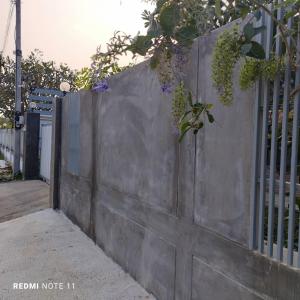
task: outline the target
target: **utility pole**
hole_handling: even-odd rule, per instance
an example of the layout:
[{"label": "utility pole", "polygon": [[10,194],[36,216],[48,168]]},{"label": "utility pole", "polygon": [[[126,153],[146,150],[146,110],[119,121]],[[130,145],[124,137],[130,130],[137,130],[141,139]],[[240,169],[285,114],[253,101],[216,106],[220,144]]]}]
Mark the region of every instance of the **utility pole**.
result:
[{"label": "utility pole", "polygon": [[21,44],[21,0],[15,0],[16,10],[16,28],[15,51],[16,59],[15,82],[15,125],[14,148],[14,155],[13,172],[16,176],[20,171],[20,150],[21,132],[20,130],[22,126],[23,120],[21,109],[22,109],[21,104],[21,88],[22,84],[21,73],[21,61],[22,57]]}]

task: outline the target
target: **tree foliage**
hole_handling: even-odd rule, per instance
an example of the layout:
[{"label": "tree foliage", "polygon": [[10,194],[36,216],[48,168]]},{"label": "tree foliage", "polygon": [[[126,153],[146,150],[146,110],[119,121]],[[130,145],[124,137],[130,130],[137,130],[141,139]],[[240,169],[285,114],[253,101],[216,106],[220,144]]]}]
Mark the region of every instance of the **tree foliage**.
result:
[{"label": "tree foliage", "polygon": [[[71,87],[71,90],[74,90],[75,71],[72,70],[68,65],[64,64],[56,65],[54,61],[47,61],[43,59],[42,52],[38,50],[34,50],[29,55],[29,56],[22,60],[22,98],[24,111],[27,109],[28,99],[31,89],[38,87],[41,88],[51,88],[58,89],[61,82],[65,81],[69,83]],[[15,93],[15,64],[14,60],[7,56],[6,57],[0,56],[0,114],[12,121],[14,117]]]},{"label": "tree foliage", "polygon": [[108,77],[116,74],[121,72],[125,70],[133,64],[123,67],[121,67],[118,62],[120,57],[128,51],[128,46],[132,40],[131,36],[119,31],[115,31],[113,37],[108,41],[106,51],[102,51],[101,46],[97,47],[96,52],[91,58],[92,62],[90,67],[86,67],[80,70],[77,74],[75,81],[75,85],[77,89],[88,89],[97,88]]}]

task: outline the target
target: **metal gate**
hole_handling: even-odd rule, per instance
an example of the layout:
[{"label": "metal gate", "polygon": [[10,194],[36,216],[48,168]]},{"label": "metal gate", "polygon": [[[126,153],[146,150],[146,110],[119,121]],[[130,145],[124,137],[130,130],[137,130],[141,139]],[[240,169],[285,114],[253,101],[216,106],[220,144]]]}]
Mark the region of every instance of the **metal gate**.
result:
[{"label": "metal gate", "polygon": [[[300,245],[299,241],[300,233],[299,229],[300,215],[299,153],[300,92],[293,98],[290,94],[294,85],[298,86],[300,82],[300,53],[298,49],[297,58],[297,69],[293,71],[289,62],[286,63],[285,74],[278,74],[274,81],[260,81],[257,87],[257,94],[255,102],[255,109],[256,113],[255,126],[253,170],[251,234],[250,247],[264,254],[295,267],[300,267]],[[275,35],[273,18],[265,15],[263,19],[266,27],[265,35],[260,37],[265,46],[266,56],[269,60],[273,49],[276,55],[281,55],[283,47],[278,28]],[[288,31],[292,29],[294,20],[290,18],[287,24]],[[277,19],[281,20],[283,12],[281,7],[277,11]],[[297,42],[299,50],[300,40],[300,32],[298,32]],[[287,42],[290,45],[292,39],[288,38]]]}]

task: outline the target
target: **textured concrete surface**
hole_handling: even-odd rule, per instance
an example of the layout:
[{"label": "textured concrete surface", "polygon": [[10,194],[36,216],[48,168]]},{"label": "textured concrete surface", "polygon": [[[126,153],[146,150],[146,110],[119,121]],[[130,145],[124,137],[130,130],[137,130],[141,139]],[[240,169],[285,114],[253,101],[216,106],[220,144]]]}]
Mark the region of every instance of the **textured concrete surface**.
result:
[{"label": "textured concrete surface", "polygon": [[196,41],[193,45],[185,71],[185,80],[195,99],[215,104],[213,112],[216,120],[215,124],[206,124],[196,138],[189,133],[182,144],[177,143],[178,135],[174,132],[171,96],[162,94],[157,74],[145,62],[109,79],[110,91],[106,93],[79,92],[76,97],[80,97],[80,147],[78,157],[79,174],[73,174],[68,169],[68,161],[72,155],[68,142],[71,134],[69,108],[75,98],[72,94],[63,100],[62,153],[60,196],[62,210],[77,224],[110,256],[158,299],[167,300],[208,299],[297,299],[300,291],[300,272],[273,261],[248,249],[251,160],[253,91],[243,93],[237,88],[234,92],[235,102],[228,108],[215,101],[217,96],[210,77],[210,67],[213,47],[218,35],[217,31]]},{"label": "textured concrete surface", "polygon": [[6,183],[0,183],[0,222],[8,221],[9,220],[26,215],[30,213],[42,210],[49,207],[49,185],[39,180],[33,180],[31,181],[13,181]]},{"label": "textured concrete surface", "polygon": [[[199,39],[199,97],[205,101],[214,105],[212,112],[216,121],[212,125],[207,122],[197,137],[197,148],[195,162],[195,176],[196,180],[195,189],[195,196],[194,219],[196,223],[247,246],[249,242],[250,201],[252,146],[253,136],[254,100],[255,94],[254,90],[250,90],[245,93],[239,90],[238,84],[234,85],[233,105],[225,106],[218,101],[218,96],[211,79],[211,73],[212,55],[216,39],[220,31],[215,31],[208,36]],[[237,69],[234,75],[233,82],[239,82],[239,73]]]},{"label": "textured concrete surface", "polygon": [[63,116],[67,115],[71,108],[73,98],[80,102],[80,119],[80,125],[77,133],[80,137],[80,146],[79,153],[77,155],[79,161],[72,162],[79,164],[74,168],[78,170],[79,176],[77,176],[68,171],[70,156],[72,152],[69,145],[70,141],[70,136],[72,132],[69,118],[62,117],[61,149],[62,153],[61,157],[60,198],[60,207],[71,220],[80,226],[80,227],[84,232],[89,233],[90,229],[90,219],[92,188],[92,174],[93,166],[92,151],[94,151],[92,143],[95,137],[93,135],[93,112],[93,95],[89,92],[81,92],[79,97],[71,93],[63,99],[62,112]]},{"label": "textured concrete surface", "polygon": [[[126,273],[117,265],[110,260],[80,229],[69,221],[63,214],[49,209],[0,224],[0,299],[6,300],[63,299],[94,300],[133,300],[154,299]],[[23,290],[19,289],[13,289],[15,283],[38,283],[39,288]],[[51,287],[50,283],[60,283],[61,289],[45,290],[43,284]],[[71,288],[68,290],[68,282]]]}]

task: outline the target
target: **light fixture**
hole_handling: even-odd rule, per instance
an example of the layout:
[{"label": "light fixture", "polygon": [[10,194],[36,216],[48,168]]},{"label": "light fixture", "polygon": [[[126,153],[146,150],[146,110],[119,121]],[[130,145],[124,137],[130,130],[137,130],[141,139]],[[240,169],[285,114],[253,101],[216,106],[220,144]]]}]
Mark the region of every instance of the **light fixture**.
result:
[{"label": "light fixture", "polygon": [[60,89],[61,91],[66,93],[70,91],[70,84],[67,82],[62,82],[60,85]]}]

